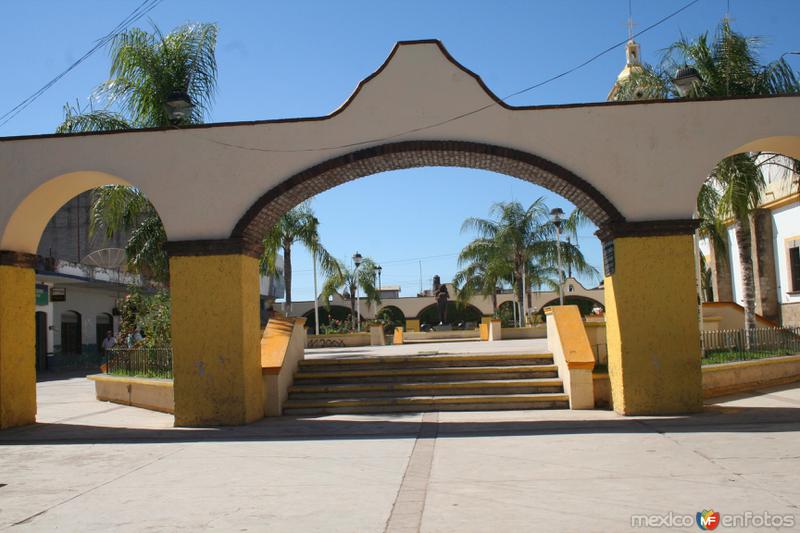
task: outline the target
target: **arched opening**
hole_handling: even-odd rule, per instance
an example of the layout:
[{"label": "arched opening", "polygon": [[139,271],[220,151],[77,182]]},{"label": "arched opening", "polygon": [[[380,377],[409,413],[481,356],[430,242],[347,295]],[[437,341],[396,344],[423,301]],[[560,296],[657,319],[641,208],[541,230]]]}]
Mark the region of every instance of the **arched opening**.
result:
[{"label": "arched opening", "polygon": [[237,223],[231,235],[232,239],[243,239],[248,246],[260,248],[262,237],[282,215],[301,202],[336,186],[356,179],[386,171],[433,166],[459,167],[493,171],[539,185],[560,195],[581,209],[595,225],[602,228],[625,220],[621,213],[590,183],[562,166],[529,153],[509,148],[471,142],[430,140],[432,141],[411,141],[386,144],[357,151],[323,162],[288,178],[259,198]]},{"label": "arched opening", "polygon": [[[470,304],[462,305],[456,302],[450,301],[447,304],[447,322],[457,329],[474,329],[481,321],[483,314],[478,308]],[[422,327],[432,327],[440,323],[437,304],[431,304],[422,310],[417,317]]]},{"label": "arched opening", "polygon": [[[346,307],[337,305],[332,305],[328,307],[324,306],[320,306],[318,310],[320,327],[320,334],[341,333],[351,331],[351,318],[352,314],[350,309]],[[315,332],[315,312],[312,310],[307,312],[302,316],[306,318],[306,330],[310,332]]]},{"label": "arched opening", "polygon": [[75,356],[79,356],[83,351],[82,347],[83,343],[82,338],[82,325],[81,314],[73,310],[70,310],[60,313],[60,341],[59,348],[60,354],[69,360]]},{"label": "arched opening", "polygon": [[[41,387],[60,387],[63,380],[75,378],[72,369],[94,375],[100,370],[103,339],[109,331],[113,332],[118,306],[131,288],[148,285],[147,294],[158,289],[164,278],[151,285],[154,272],[131,265],[127,249],[138,235],[137,253],[155,252],[166,266],[165,233],[155,209],[138,189],[132,188],[127,180],[104,172],[80,171],[61,175],[45,182],[29,193],[13,212],[0,238],[0,250],[15,250],[0,252],[0,264],[12,266],[21,293],[29,289],[36,292],[35,305],[28,316],[19,316],[18,321],[30,320],[35,326],[35,337],[30,339],[31,361],[21,362],[36,371],[29,373],[25,368],[8,370],[8,374],[30,393],[17,399],[14,408],[21,420],[32,422],[36,411],[36,372],[51,371],[55,373],[38,376]],[[147,206],[147,211],[140,210],[128,219],[129,223],[107,233],[103,224],[94,233],[92,229],[93,203],[96,195],[111,189],[130,192],[143,200],[138,207]],[[138,231],[147,221],[156,223],[148,232]],[[146,369],[130,368],[139,375],[147,375]],[[151,358],[141,357],[141,365],[148,365]],[[163,322],[169,322],[168,312]],[[94,384],[86,381],[87,388]]]},{"label": "arched opening", "polygon": [[104,351],[103,347],[103,343],[109,333],[114,334],[113,325],[113,316],[109,313],[100,313],[95,318],[95,335],[97,351],[102,355]]},{"label": "arched opening", "polygon": [[405,328],[406,323],[405,316],[402,310],[395,306],[389,305],[381,308],[376,314],[376,318],[383,321],[384,333],[389,334],[393,332],[395,327],[401,327]]},{"label": "arched opening", "polygon": [[[583,296],[576,296],[565,294],[564,299],[564,305],[576,305],[579,309],[582,316],[587,316],[592,314],[594,309],[599,307],[602,311],[604,309],[604,305],[599,301]],[[540,320],[544,320],[544,312],[545,308],[552,306],[560,305],[560,299],[554,299],[545,303],[539,311],[538,314]]]},{"label": "arched opening", "polygon": [[19,205],[11,217],[0,240],[0,249],[35,254],[46,226],[53,216],[69,201],[84,192],[107,185],[119,185],[132,186],[129,182],[121,178],[107,173],[94,171],[81,171],[61,175],[46,182],[30,193]]},{"label": "arched opening", "polygon": [[[800,159],[800,136],[777,136],[756,139],[740,146],[728,153],[710,169],[698,197],[698,216],[704,221],[700,226],[697,247],[697,275],[702,305],[702,328],[706,331],[712,328],[748,331],[769,324],[780,327],[796,327],[800,325]],[[757,349],[757,334],[743,333],[741,350]]]},{"label": "arched opening", "polygon": [[518,322],[516,316],[517,311],[515,308],[515,302],[511,300],[502,303],[498,306],[497,313],[497,318],[501,319],[502,326],[507,328],[514,327]]}]

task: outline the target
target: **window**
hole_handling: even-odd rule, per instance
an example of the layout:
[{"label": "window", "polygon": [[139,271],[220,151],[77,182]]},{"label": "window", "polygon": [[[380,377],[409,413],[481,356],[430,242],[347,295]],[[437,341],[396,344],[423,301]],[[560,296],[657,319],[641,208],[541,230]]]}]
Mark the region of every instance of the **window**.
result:
[{"label": "window", "polygon": [[794,292],[800,291],[800,240],[796,240],[789,243],[790,246],[788,251],[789,261],[789,278],[790,290]]}]

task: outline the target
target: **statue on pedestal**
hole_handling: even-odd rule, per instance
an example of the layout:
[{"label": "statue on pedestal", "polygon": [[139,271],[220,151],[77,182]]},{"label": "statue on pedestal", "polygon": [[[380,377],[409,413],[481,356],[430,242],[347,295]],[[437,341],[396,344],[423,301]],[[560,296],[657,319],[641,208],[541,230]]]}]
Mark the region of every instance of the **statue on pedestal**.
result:
[{"label": "statue on pedestal", "polygon": [[437,274],[433,279],[433,287],[434,297],[437,303],[438,316],[439,320],[439,325],[443,325],[447,323],[447,311],[449,295],[446,285],[441,284],[439,276]]}]

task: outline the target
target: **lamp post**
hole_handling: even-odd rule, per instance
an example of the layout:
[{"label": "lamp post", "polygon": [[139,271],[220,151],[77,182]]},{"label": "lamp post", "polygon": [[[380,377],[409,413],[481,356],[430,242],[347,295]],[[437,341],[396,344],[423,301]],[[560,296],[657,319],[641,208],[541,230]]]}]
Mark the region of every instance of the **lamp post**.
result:
[{"label": "lamp post", "polygon": [[550,213],[550,219],[556,229],[557,245],[557,254],[559,283],[559,301],[561,306],[564,306],[563,285],[564,281],[563,276],[562,258],[561,251],[560,233],[561,227],[564,221],[564,213],[562,209],[558,208],[553,208]]},{"label": "lamp post", "polygon": [[352,258],[355,265],[354,274],[355,289],[355,293],[357,313],[357,331],[360,332],[361,330],[360,317],[360,300],[358,296],[359,289],[358,284],[358,269],[363,259],[360,253],[356,252]]},{"label": "lamp post", "polygon": [[189,95],[183,91],[173,91],[167,98],[164,104],[164,109],[168,116],[171,123],[176,126],[185,121],[190,116],[194,106]]},{"label": "lamp post", "polygon": [[313,265],[314,299],[315,332],[315,334],[319,336],[319,310],[318,301],[319,297],[317,285],[317,263],[316,250],[312,251]]},{"label": "lamp post", "polygon": [[378,277],[379,293],[382,291],[381,278],[382,268],[379,264],[377,267],[376,265],[376,269]]},{"label": "lamp post", "polygon": [[689,66],[685,65],[679,68],[678,68],[672,81],[675,85],[681,97],[686,97],[690,90],[697,84],[702,82],[702,79],[696,69]]}]

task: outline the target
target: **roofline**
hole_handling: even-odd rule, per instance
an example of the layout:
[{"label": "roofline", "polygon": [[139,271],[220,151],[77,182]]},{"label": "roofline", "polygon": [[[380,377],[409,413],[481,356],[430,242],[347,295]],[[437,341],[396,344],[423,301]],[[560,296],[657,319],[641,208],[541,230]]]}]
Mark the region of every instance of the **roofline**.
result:
[{"label": "roofline", "polygon": [[511,111],[528,111],[638,105],[665,104],[684,104],[688,103],[763,99],[794,97],[800,98],[799,94],[755,95],[724,97],[619,101],[605,101],[578,103],[513,106],[500,99],[485,83],[480,76],[457,61],[437,38],[417,40],[398,41],[379,68],[360,81],[353,92],[337,109],[326,115],[307,117],[301,117],[224,122],[197,124],[178,127],[174,126],[92,132],[32,134],[15,136],[0,137],[0,142],[7,142],[24,140],[124,134],[131,133],[165,132],[179,130],[206,129],[288,123],[321,121],[331,119],[346,110],[366,84],[376,77],[385,69],[401,46],[428,45],[433,44],[437,46],[448,61],[475,80],[489,97],[498,105]]}]

